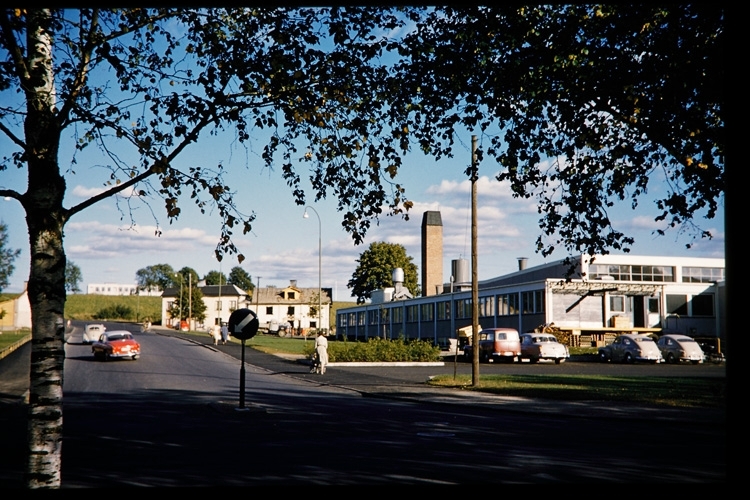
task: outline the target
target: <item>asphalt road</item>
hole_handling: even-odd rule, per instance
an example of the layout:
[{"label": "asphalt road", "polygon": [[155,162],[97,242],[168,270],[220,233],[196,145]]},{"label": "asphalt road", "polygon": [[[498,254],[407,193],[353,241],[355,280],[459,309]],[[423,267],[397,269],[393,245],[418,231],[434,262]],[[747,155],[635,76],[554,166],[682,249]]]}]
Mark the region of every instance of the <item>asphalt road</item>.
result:
[{"label": "asphalt road", "polygon": [[[96,362],[74,336],[67,348],[65,388],[65,431],[63,453],[63,487],[106,488],[125,486],[185,487],[212,486],[405,485],[591,483],[723,484],[727,481],[726,436],[722,413],[680,414],[642,408],[571,406],[554,405],[426,388],[422,382],[437,371],[452,373],[453,365],[424,368],[358,368],[332,367],[324,376],[309,374],[306,365],[246,349],[245,408],[239,408],[240,345],[210,346],[170,335],[136,332],[145,352],[139,361]],[[20,487],[24,430],[22,404],[0,404],[3,452],[0,464],[0,487]],[[582,369],[586,362],[544,366],[482,365],[484,369]],[[665,440],[666,429],[682,437],[673,444]],[[0,380],[6,380],[5,364],[16,352],[0,363]]]}]

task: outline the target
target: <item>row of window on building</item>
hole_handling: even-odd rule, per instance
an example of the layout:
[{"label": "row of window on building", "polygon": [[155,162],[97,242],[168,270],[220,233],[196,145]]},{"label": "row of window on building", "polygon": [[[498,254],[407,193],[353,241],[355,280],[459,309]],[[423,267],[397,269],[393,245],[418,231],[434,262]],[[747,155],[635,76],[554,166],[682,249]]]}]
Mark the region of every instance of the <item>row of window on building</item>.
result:
[{"label": "row of window on building", "polygon": [[[675,282],[674,267],[670,266],[630,265],[596,264],[590,264],[589,269],[589,279],[601,279],[609,277],[616,281],[668,282]],[[681,281],[685,283],[715,283],[725,279],[724,268],[690,267],[684,266],[682,270]]]},{"label": "row of window on building", "polygon": [[[455,319],[472,318],[472,298],[455,300],[453,310],[450,300],[403,306],[391,305],[339,315],[340,326],[355,325],[362,326],[366,324],[375,325],[391,322],[398,323],[404,321],[404,314],[407,323],[415,323],[420,321],[451,320],[451,310],[455,311]],[[478,297],[478,313],[480,317],[507,316],[522,314],[544,314],[544,294],[542,290],[522,292],[482,297]],[[715,316],[714,305],[714,294],[706,293],[698,295],[666,294],[666,313],[672,315],[702,317],[711,317]],[[609,300],[610,312],[631,312],[633,297],[621,295],[610,295]],[[659,313],[659,299],[651,298],[648,302],[649,312]]]}]

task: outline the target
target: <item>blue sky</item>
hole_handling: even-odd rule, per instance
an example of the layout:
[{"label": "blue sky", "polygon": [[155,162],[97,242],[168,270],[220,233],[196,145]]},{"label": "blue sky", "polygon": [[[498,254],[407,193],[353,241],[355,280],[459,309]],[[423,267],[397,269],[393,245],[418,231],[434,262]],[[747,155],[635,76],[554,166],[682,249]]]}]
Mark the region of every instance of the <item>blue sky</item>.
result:
[{"label": "blue sky", "polygon": [[[213,253],[221,231],[218,214],[201,214],[187,197],[181,201],[183,212],[178,221],[169,224],[160,199],[150,199],[152,211],[141,203],[132,207],[136,226],[130,227],[129,215],[120,213],[115,199],[108,199],[74,216],[65,228],[66,256],[82,269],[82,290],[90,283],[134,283],[136,270],[154,264],[168,263],[176,270],[189,265],[202,276],[214,269],[225,273],[238,264],[236,256],[227,256],[220,265]],[[382,216],[379,225],[371,227],[364,244],[357,246],[341,227],[341,213],[336,211],[336,200],[330,199],[308,204],[316,209],[321,219],[322,259],[322,286],[334,289],[334,300],[353,300],[346,285],[356,267],[359,256],[373,240],[402,244],[420,268],[420,228],[423,211],[438,210],[442,213],[444,242],[443,279],[449,280],[452,259],[471,257],[471,186],[463,172],[470,160],[470,136],[468,132],[456,157],[438,162],[417,152],[407,157],[397,181],[405,186],[407,197],[414,202],[409,222],[397,217]],[[236,145],[229,134],[200,141],[180,159],[183,166],[204,161],[210,164],[222,162],[230,173],[226,182],[236,191],[235,201],[246,212],[254,211],[257,216],[251,235],[236,235],[235,242],[247,259],[241,264],[256,284],[284,286],[294,279],[301,287],[318,287],[318,222],[314,213],[303,219],[304,207],[297,206],[279,171],[264,169],[253,150],[261,150],[262,141],[247,150]],[[535,252],[535,241],[540,231],[534,199],[513,199],[507,186],[493,179],[499,168],[488,161],[479,166],[478,199],[478,268],[480,281],[518,270],[517,257],[527,257],[529,267],[564,258],[567,254],[560,248],[547,259]],[[656,211],[652,202],[645,198],[634,212],[626,202],[611,213],[616,228],[637,238],[631,254],[724,258],[724,218],[723,205],[718,218],[697,221],[715,235],[713,240],[699,240],[690,250],[684,249],[690,238],[675,229],[660,237],[654,236]],[[29,254],[24,212],[16,200],[0,200],[0,217],[9,227],[9,247],[22,249],[6,292],[20,292],[28,276]],[[79,157],[75,172],[66,174],[68,208],[102,190],[110,171],[96,166],[103,160],[93,157]],[[0,187],[25,191],[25,169],[0,172]],[[664,185],[656,178],[649,188],[652,195],[662,191]],[[59,163],[66,166],[71,154],[62,148]],[[157,220],[162,234],[155,236]]]}]

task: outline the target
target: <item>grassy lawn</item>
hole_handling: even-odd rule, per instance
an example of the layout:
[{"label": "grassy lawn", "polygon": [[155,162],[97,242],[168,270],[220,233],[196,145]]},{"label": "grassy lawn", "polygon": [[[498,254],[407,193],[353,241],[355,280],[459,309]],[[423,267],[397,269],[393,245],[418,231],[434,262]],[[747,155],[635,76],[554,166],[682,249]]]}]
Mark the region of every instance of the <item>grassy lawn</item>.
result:
[{"label": "grassy lawn", "polygon": [[0,334],[0,352],[11,345],[27,336],[31,333],[30,329],[22,329],[17,332],[15,331],[5,331]]},{"label": "grassy lawn", "polygon": [[[303,355],[306,344],[311,345],[315,340],[315,336],[308,336],[307,341],[302,337],[298,338],[280,337],[278,335],[259,334],[246,341],[245,345],[260,351],[272,354],[282,353]],[[207,332],[197,331],[182,332],[199,337],[208,337]],[[230,341],[238,344],[242,341],[234,337],[230,337]]]},{"label": "grassy lawn", "polygon": [[471,387],[471,375],[459,375],[455,379],[450,375],[441,375],[430,380],[431,385],[481,391],[500,395],[563,400],[570,401],[613,401],[674,407],[723,407],[726,403],[726,379],[691,377],[676,378],[658,377],[629,377],[566,375],[552,375],[480,375],[479,387]]},{"label": "grassy lawn", "polygon": [[112,320],[135,321],[140,322],[149,317],[153,322],[161,319],[161,297],[147,296],[114,296],[87,294],[69,294],[66,299],[65,310],[65,317],[69,319],[91,321],[103,311],[118,306],[130,312],[129,317],[117,318],[107,318]]},{"label": "grassy lawn", "polygon": [[312,345],[315,341],[315,336],[308,336],[307,341],[302,338],[288,338],[280,337],[277,335],[259,334],[246,341],[246,345],[260,351],[273,354],[279,353],[283,353],[303,355],[305,346]]}]

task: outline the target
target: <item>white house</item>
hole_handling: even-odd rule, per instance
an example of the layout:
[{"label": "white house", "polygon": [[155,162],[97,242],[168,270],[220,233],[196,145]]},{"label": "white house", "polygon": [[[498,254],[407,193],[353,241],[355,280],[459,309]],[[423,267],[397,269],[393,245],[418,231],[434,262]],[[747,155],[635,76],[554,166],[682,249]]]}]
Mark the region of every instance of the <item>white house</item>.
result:
[{"label": "white house", "polygon": [[[245,291],[232,284],[218,285],[201,285],[197,285],[203,296],[203,301],[206,306],[205,321],[191,325],[191,329],[200,329],[217,324],[229,322],[229,317],[236,309],[248,307],[249,302],[248,295]],[[179,318],[172,318],[168,311],[172,308],[173,304],[180,299],[182,293],[184,302],[188,300],[189,290],[185,287],[168,287],[162,294],[162,325],[166,326],[179,327]]]},{"label": "white house", "polygon": [[[257,295],[252,298],[250,309],[255,310],[262,328],[267,328],[271,331],[276,331],[282,326],[289,326],[297,333],[302,333],[308,330],[321,328],[327,331],[330,327],[330,313],[332,290],[328,288],[321,288],[320,301],[318,295],[318,288],[298,288],[295,280],[291,280],[287,287],[279,288],[272,286],[259,289]],[[318,312],[319,301],[321,307],[319,316]]]},{"label": "white house", "polygon": [[[203,323],[191,325],[193,329],[201,329],[228,321],[232,312],[239,308],[248,308],[256,312],[261,328],[276,331],[281,326],[289,326],[299,333],[318,328],[318,288],[298,288],[295,280],[291,280],[289,286],[282,288],[271,286],[259,289],[254,297],[233,285],[219,285],[199,286],[206,308],[206,318]],[[178,318],[171,318],[168,312],[175,301],[179,299],[180,293],[187,294],[188,290],[177,287],[166,289],[162,295],[162,325],[175,327],[179,326]],[[331,289],[323,289],[320,300],[322,328],[328,329],[331,300]]]}]

